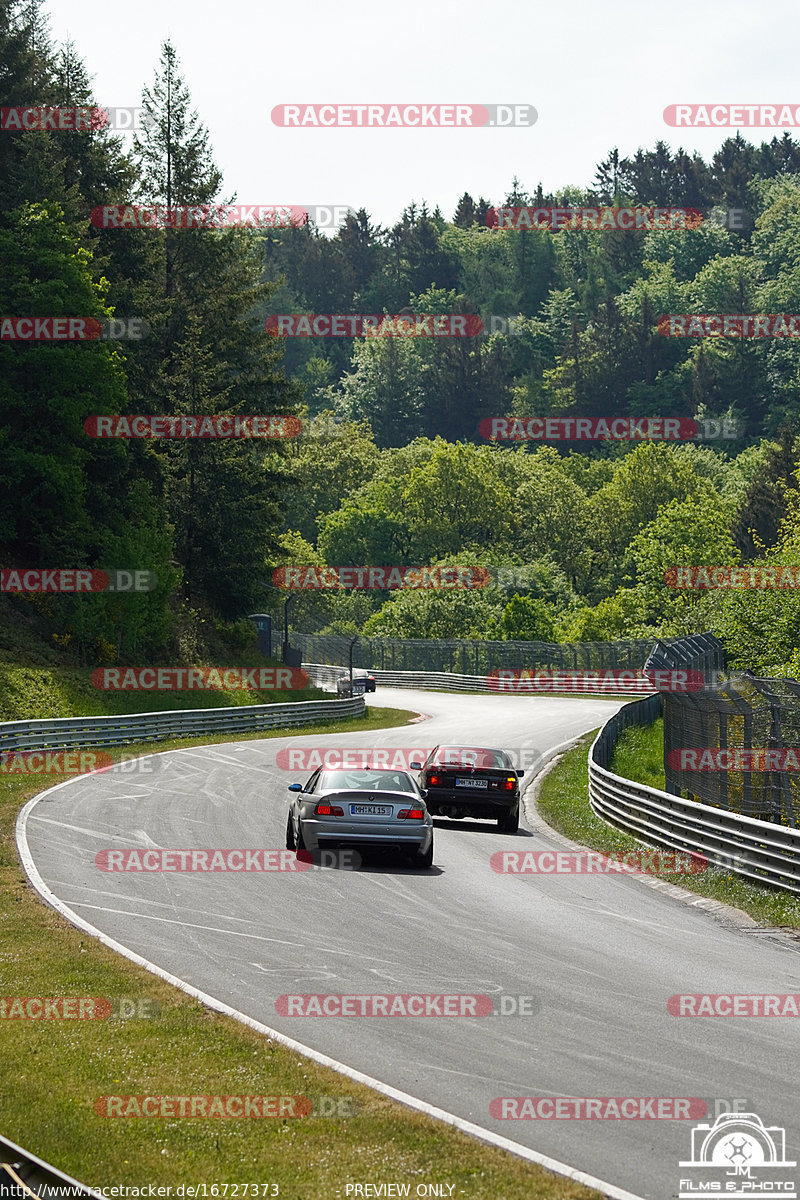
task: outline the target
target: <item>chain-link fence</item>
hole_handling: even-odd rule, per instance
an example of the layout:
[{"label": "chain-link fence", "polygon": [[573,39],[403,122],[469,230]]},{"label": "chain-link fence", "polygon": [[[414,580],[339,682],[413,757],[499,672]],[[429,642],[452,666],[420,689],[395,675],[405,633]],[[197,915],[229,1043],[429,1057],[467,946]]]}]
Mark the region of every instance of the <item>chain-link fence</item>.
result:
[{"label": "chain-link fence", "polygon": [[[659,645],[671,646],[674,641],[698,643],[690,649],[675,651],[681,667],[684,663],[701,670],[722,665],[721,648],[702,642],[703,635],[695,639],[672,639],[660,644],[654,639],[629,639],[607,642],[556,644],[534,641],[442,640],[346,637],[292,632],[290,640],[301,652],[303,662],[348,666],[351,643],[354,667],[378,670],[444,672],[479,676],[501,669],[520,669],[549,668],[571,671],[609,669],[641,670],[652,651]],[[274,653],[280,653],[281,634],[273,633]]]},{"label": "chain-link fence", "polygon": [[[707,686],[693,692],[663,694],[665,791],[752,818],[797,828],[800,815],[800,681],[760,678],[746,672],[734,676],[715,672],[707,674]],[[682,647],[661,643],[648,659],[648,670],[680,665],[675,661]]]}]

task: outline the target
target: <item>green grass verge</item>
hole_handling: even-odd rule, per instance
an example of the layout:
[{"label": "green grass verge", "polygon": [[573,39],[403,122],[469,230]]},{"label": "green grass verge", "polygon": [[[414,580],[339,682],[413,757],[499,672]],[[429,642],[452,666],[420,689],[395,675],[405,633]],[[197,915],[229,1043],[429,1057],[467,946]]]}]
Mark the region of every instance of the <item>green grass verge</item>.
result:
[{"label": "green grass verge", "polygon": [[654,788],[664,791],[665,785],[663,738],[663,718],[659,718],[649,726],[632,726],[622,731],[614,750],[610,769],[616,774]]},{"label": "green grass verge", "polygon": [[[596,729],[565,755],[541,781],[538,799],[538,809],[543,818],[558,832],[590,848],[615,857],[641,848],[642,843],[609,825],[594,814],[589,804],[587,754],[597,734]],[[800,929],[800,898],[791,893],[752,884],[724,870],[709,869],[701,873],[653,872],[659,877],[699,894],[741,909],[762,925]],[[616,773],[656,787],[664,787],[663,764],[659,769],[655,755],[655,732],[648,737],[648,730],[626,730],[620,739],[611,769]]]},{"label": "green grass verge", "polygon": [[[12,840],[18,807],[41,787],[41,781],[0,775],[0,976],[3,996],[105,996],[157,1001],[161,1012],[155,1019],[110,1019],[99,1021],[0,1020],[0,1132],[90,1186],[259,1183],[259,1196],[275,1194],[266,1184],[276,1184],[281,1200],[328,1200],[343,1195],[347,1182],[406,1182],[414,1193],[419,1182],[453,1183],[453,1196],[479,1200],[596,1200],[599,1194],[472,1139],[323,1068],[229,1018],[220,1016],[78,931],[42,903],[27,883]],[[334,1097],[357,1111],[351,1116],[266,1119],[103,1118],[92,1107],[101,1095],[294,1095]],[[368,708],[365,717],[307,727],[314,734],[384,728],[408,723],[407,711]],[[185,746],[286,736],[295,730],[164,742],[109,751],[116,758]]]},{"label": "green grass verge", "polygon": [[[91,683],[91,670],[71,667],[40,667],[0,664],[0,721],[44,719],[78,716],[118,715],[133,713],[298,702],[314,699],[332,698],[331,694],[313,686],[298,690],[256,690],[252,689],[168,691],[98,690]],[[279,665],[272,660],[262,659],[260,665],[268,668]],[[252,662],[240,664],[230,662],[229,666],[245,665],[254,666]]]}]

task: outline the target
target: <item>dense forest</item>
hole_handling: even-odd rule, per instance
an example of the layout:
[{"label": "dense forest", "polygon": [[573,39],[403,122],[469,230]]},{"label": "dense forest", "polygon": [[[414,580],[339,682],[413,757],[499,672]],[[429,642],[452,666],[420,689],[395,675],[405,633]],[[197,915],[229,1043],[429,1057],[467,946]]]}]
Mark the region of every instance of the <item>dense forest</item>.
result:
[{"label": "dense forest", "polygon": [[[281,612],[285,596],[269,582],[283,564],[488,566],[489,585],[476,589],[302,592],[291,606],[295,628],[380,636],[587,640],[711,630],[725,638],[735,664],[800,675],[800,607],[793,589],[676,589],[664,577],[677,564],[800,563],[797,338],[663,337],[663,315],[800,312],[800,144],[786,134],[756,147],[738,135],[725,140],[709,162],[661,142],[625,157],[613,148],[587,187],[567,186],[553,196],[504,180],[489,198],[463,195],[452,217],[412,200],[392,228],[379,227],[362,207],[331,234],[310,223],[286,228],[99,228],[90,215],[100,205],[202,206],[228,202],[228,193],[172,44],[166,43],[141,98],[148,119],[127,144],[109,128],[0,132],[0,317],[136,318],[148,333],[141,340],[35,341],[0,338],[0,533],[5,567],[140,569],[155,573],[157,588],[138,594],[5,597],[4,604],[45,624],[53,645],[90,663],[187,659],[197,653],[203,624],[233,631],[249,611]],[[95,103],[78,48],[54,45],[38,5],[0,0],[0,105],[86,106]],[[678,441],[493,441],[480,422],[496,417],[686,418],[735,431],[734,437]],[[297,438],[99,438],[86,436],[87,418],[114,414],[300,416],[304,431]],[[396,314],[477,314],[484,332],[465,337],[281,337],[267,331],[266,319],[281,313]],[[497,228],[496,205],[692,207],[705,218],[693,228],[621,230]]]}]

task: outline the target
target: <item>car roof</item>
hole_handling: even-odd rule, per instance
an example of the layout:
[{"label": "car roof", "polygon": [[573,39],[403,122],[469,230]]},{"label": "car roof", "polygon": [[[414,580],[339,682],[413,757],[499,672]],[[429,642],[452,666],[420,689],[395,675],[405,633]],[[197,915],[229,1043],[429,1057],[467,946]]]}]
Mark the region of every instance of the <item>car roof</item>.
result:
[{"label": "car roof", "polygon": [[400,768],[379,766],[363,766],[355,767],[340,765],[341,766],[320,767],[321,772],[344,771],[350,773],[354,773],[358,772],[404,774],[411,777],[411,773],[404,768]]},{"label": "car roof", "polygon": [[453,745],[441,745],[436,747],[434,753],[438,753],[439,751],[456,750],[462,751],[466,750],[475,751],[482,753],[487,753],[507,755],[507,751],[497,748],[457,745]]}]

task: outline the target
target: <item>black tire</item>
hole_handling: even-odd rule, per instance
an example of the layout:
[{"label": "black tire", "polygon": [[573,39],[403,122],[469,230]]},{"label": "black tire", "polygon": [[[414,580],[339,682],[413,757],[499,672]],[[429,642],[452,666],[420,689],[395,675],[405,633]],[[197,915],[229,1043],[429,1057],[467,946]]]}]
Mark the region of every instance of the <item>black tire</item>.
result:
[{"label": "black tire", "polygon": [[518,831],[519,825],[519,804],[515,809],[505,814],[497,820],[498,829],[504,833],[514,833]]},{"label": "black tire", "polygon": [[416,867],[423,869],[430,869],[433,865],[433,837],[427,852],[423,854],[418,854],[414,856],[413,863]]},{"label": "black tire", "polygon": [[298,820],[298,829],[296,841],[296,850],[301,851],[306,851],[306,846],[303,838],[302,825]]},{"label": "black tire", "polygon": [[296,844],[294,831],[291,814],[290,812],[287,819],[286,838],[286,848],[290,850],[296,850]]}]

